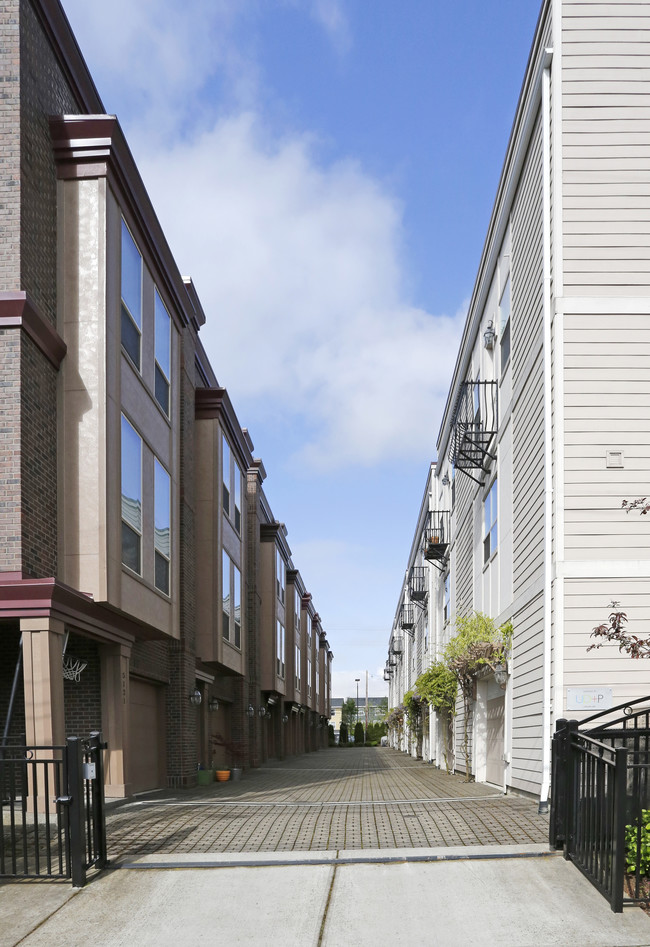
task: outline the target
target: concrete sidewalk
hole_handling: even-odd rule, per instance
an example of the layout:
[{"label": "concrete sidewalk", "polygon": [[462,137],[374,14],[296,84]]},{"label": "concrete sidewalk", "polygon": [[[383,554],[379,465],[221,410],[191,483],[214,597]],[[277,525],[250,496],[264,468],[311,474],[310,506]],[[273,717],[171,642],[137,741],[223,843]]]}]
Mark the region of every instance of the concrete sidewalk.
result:
[{"label": "concrete sidewalk", "polygon": [[564,947],[581,944],[593,947],[650,946],[650,919],[637,907],[615,916],[605,901],[570,863],[541,845],[393,850],[385,855],[391,861],[369,861],[383,854],[354,851],[219,855],[217,868],[214,855],[168,855],[160,868],[161,859],[151,855],[97,876],[85,889],[75,890],[68,886],[19,883],[0,886],[0,947],[79,947],[92,943],[107,947],[169,947],[189,943],[264,945],[279,938],[286,947],[376,947],[418,943],[433,947],[504,944],[519,947]]}]

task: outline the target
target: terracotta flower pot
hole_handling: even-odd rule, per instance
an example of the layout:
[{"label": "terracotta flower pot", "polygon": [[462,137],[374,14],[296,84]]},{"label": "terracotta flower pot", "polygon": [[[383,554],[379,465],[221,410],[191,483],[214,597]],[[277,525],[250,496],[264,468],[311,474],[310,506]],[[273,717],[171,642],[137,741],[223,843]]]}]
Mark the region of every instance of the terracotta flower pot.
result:
[{"label": "terracotta flower pot", "polygon": [[230,770],[217,770],[215,776],[216,774],[216,780],[220,782],[226,781],[230,779]]}]

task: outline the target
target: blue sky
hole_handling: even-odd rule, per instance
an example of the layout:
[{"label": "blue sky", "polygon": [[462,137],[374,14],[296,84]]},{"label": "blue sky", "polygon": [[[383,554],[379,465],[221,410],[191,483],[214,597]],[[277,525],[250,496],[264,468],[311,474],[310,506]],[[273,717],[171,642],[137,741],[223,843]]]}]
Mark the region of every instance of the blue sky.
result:
[{"label": "blue sky", "polygon": [[201,334],[220,382],[228,387],[242,426],[247,426],[268,473],[265,488],[276,517],[287,524],[293,556],[320,613],[334,653],[333,696],[354,696],[356,678],[370,674],[370,696],[386,694],[381,668],[465,314],[472,288],[539,10],[539,0],[189,0],[115,0],[110,5],[64,0],[64,6],[108,112],[118,115],[182,273],[193,278],[209,319]]}]

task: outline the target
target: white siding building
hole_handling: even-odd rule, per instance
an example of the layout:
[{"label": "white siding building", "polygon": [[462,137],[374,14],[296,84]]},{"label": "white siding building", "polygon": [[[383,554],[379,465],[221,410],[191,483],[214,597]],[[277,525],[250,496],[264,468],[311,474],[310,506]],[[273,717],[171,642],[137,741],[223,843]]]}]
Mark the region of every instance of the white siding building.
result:
[{"label": "white siding building", "polygon": [[[609,601],[618,600],[638,635],[650,632],[650,521],[621,509],[622,499],[647,496],[650,448],[650,2],[544,0],[539,19],[437,443],[438,461],[428,482],[424,505],[450,526],[442,561],[422,561],[428,523],[421,508],[391,639],[404,638],[400,608],[411,603],[408,570],[422,562],[430,572],[426,607],[415,608],[428,627],[428,651],[422,651],[418,634],[407,642],[430,662],[454,633],[454,616],[481,610],[499,624],[512,620],[514,636],[505,691],[488,675],[477,680],[472,711],[472,770],[476,778],[548,800],[551,735],[557,718],[585,716],[575,706],[596,687],[615,704],[650,692],[650,668],[607,647],[587,654],[591,629],[607,618]],[[415,678],[401,655],[387,673],[391,681],[390,706],[396,706]],[[410,749],[442,765],[437,740]]]}]

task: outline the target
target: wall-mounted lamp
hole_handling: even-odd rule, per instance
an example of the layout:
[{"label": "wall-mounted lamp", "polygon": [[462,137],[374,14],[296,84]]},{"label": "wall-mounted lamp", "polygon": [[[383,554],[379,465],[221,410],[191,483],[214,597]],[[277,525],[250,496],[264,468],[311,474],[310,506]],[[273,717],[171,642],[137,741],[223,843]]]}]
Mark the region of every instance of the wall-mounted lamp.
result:
[{"label": "wall-mounted lamp", "polygon": [[450,484],[449,476],[445,473],[442,479],[442,485],[446,487]]},{"label": "wall-mounted lamp", "polygon": [[503,689],[505,689],[507,685],[508,674],[506,665],[496,665],[494,669],[494,675],[496,683]]},{"label": "wall-mounted lamp", "polygon": [[249,705],[246,712],[248,716],[252,718],[255,714],[255,710],[253,706],[254,705],[249,704]]},{"label": "wall-mounted lamp", "polygon": [[219,702],[217,698],[211,697],[208,701],[208,708],[210,712],[216,712],[219,707]]},{"label": "wall-mounted lamp", "polygon": [[262,704],[259,708],[258,713],[260,718],[264,718],[266,715],[266,708]]},{"label": "wall-mounted lamp", "polygon": [[483,335],[484,341],[484,345],[487,350],[493,350],[496,334],[493,325],[493,320],[489,320],[486,330]]},{"label": "wall-mounted lamp", "polygon": [[200,706],[202,702],[202,696],[201,692],[197,687],[189,695],[189,699],[190,703],[194,706]]},{"label": "wall-mounted lamp", "polygon": [[282,717],[282,723],[284,724],[288,723],[289,718],[287,714],[284,714]]},{"label": "wall-mounted lamp", "polygon": [[269,710],[267,709],[265,713],[265,718],[267,719],[271,719],[271,715],[272,716]]}]

